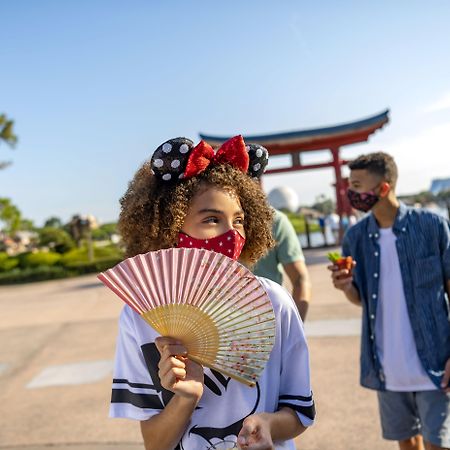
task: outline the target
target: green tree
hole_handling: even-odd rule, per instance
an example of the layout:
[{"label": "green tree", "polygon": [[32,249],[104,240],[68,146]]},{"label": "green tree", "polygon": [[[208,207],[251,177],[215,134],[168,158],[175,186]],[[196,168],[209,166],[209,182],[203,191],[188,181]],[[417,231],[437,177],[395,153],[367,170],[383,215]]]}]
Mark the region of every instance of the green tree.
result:
[{"label": "green tree", "polygon": [[92,238],[95,240],[110,240],[112,235],[117,233],[117,224],[115,223],[107,223],[100,226],[96,229],[92,230]]},{"label": "green tree", "polygon": [[45,221],[44,226],[45,227],[58,228],[62,228],[63,226],[62,220],[59,218],[55,216],[52,216]]},{"label": "green tree", "polygon": [[60,228],[52,227],[45,227],[39,230],[39,247],[45,246],[50,248],[56,252],[61,254],[67,252],[75,247],[75,243],[71,237],[67,232]]},{"label": "green tree", "polygon": [[[0,143],[3,142],[7,144],[12,148],[17,142],[17,137],[14,133],[13,127],[14,125],[14,121],[7,118],[6,114],[0,114]],[[11,164],[10,162],[0,162],[0,170]]]},{"label": "green tree", "polygon": [[94,227],[95,219],[91,216],[82,216],[77,214],[73,216],[71,220],[67,225],[68,231],[77,244],[78,247],[81,247],[81,243],[84,238],[87,244],[89,261],[94,261],[94,248],[92,236],[92,231]]},{"label": "green tree", "polygon": [[17,207],[13,205],[10,199],[6,198],[0,198],[0,220],[4,225],[3,230],[9,234],[13,234],[20,229],[21,221],[22,220],[21,213]]},{"label": "green tree", "polygon": [[312,209],[314,209],[325,215],[331,214],[334,211],[335,207],[333,200],[329,198],[322,194],[317,197],[315,202],[312,206]]},{"label": "green tree", "polygon": [[450,190],[446,190],[439,192],[436,196],[436,200],[441,203],[442,203],[446,205],[450,218]]},{"label": "green tree", "polygon": [[28,219],[21,219],[20,222],[19,226],[19,230],[24,231],[35,231],[36,229],[36,228],[32,220]]},{"label": "green tree", "polygon": [[[435,195],[429,191],[423,191],[410,197],[411,200],[415,203],[419,203],[422,205],[436,201],[437,199]],[[440,195],[439,193],[438,196]]]},{"label": "green tree", "polygon": [[435,198],[438,200],[446,202],[446,201],[450,201],[450,188],[449,190],[445,190],[438,193]]}]

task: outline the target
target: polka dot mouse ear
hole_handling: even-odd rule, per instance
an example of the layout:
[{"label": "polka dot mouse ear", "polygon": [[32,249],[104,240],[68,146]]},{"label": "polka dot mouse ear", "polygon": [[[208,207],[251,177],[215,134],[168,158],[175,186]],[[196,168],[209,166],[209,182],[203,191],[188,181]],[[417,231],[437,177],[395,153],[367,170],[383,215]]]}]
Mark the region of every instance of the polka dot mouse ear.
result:
[{"label": "polka dot mouse ear", "polygon": [[248,175],[253,178],[260,178],[265,171],[268,161],[269,156],[266,148],[260,145],[256,144],[246,144],[246,148],[249,156],[249,160]]},{"label": "polka dot mouse ear", "polygon": [[183,178],[186,166],[190,153],[194,146],[193,142],[189,139],[182,137],[170,139],[159,146],[155,151],[151,159],[151,167],[154,175],[164,181],[175,181]]}]

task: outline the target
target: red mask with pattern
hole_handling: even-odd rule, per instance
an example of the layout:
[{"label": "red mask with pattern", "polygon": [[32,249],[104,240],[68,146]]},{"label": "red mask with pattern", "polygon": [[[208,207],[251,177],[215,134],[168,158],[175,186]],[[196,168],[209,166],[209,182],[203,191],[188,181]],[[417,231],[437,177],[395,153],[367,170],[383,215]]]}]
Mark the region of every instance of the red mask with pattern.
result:
[{"label": "red mask with pattern", "polygon": [[197,239],[179,231],[177,247],[180,248],[194,248],[210,250],[220,253],[235,260],[238,260],[245,242],[245,238],[241,236],[239,232],[233,229],[231,229],[223,234],[207,239]]}]

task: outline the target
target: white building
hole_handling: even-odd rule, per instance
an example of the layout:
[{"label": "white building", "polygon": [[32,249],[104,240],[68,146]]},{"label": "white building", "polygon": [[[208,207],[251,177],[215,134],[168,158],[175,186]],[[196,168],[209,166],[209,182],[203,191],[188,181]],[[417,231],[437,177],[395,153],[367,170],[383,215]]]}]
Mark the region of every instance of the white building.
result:
[{"label": "white building", "polygon": [[299,199],[297,193],[293,189],[286,186],[274,188],[268,195],[268,201],[274,208],[279,209],[286,210],[290,212],[296,212],[299,207]]}]

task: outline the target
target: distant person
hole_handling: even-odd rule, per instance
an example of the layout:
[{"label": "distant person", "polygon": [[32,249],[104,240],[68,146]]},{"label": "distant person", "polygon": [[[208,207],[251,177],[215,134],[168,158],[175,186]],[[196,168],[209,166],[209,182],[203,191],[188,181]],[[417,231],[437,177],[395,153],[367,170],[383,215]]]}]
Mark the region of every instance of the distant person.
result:
[{"label": "distant person", "polygon": [[324,216],[320,216],[318,219],[318,224],[323,237],[325,247],[326,246],[328,245],[327,240],[326,233],[325,218]]},{"label": "distant person", "polygon": [[341,221],[343,230],[344,234],[345,233],[349,227],[349,218],[347,214],[343,214],[342,217]]},{"label": "distant person", "polygon": [[309,304],[311,297],[311,286],[309,274],[305,262],[305,260],[299,240],[294,228],[286,215],[278,210],[274,209],[274,218],[272,230],[273,237],[276,243],[275,247],[259,260],[253,270],[256,275],[264,277],[273,280],[281,285],[283,282],[283,270],[287,275],[292,285],[292,296],[303,321],[305,321]]},{"label": "distant person", "polygon": [[372,211],[348,230],[343,241],[343,255],[353,257],[356,263],[351,271],[330,266],[334,286],[344,292],[349,301],[362,307],[361,382],[363,386],[377,391],[383,438],[390,440],[397,440],[401,450],[423,450],[423,440],[427,450],[446,449],[450,447],[450,330],[448,304],[445,297],[450,291],[450,233],[448,221],[436,214],[408,207],[398,201],[395,192],[397,177],[397,167],[392,157],[384,153],[372,153],[358,158],[349,164],[350,170],[348,197],[353,207],[364,212]]},{"label": "distant person", "polygon": [[339,215],[335,213],[331,213],[325,219],[327,227],[329,228],[333,236],[334,241],[337,245],[339,242],[340,220]]}]

